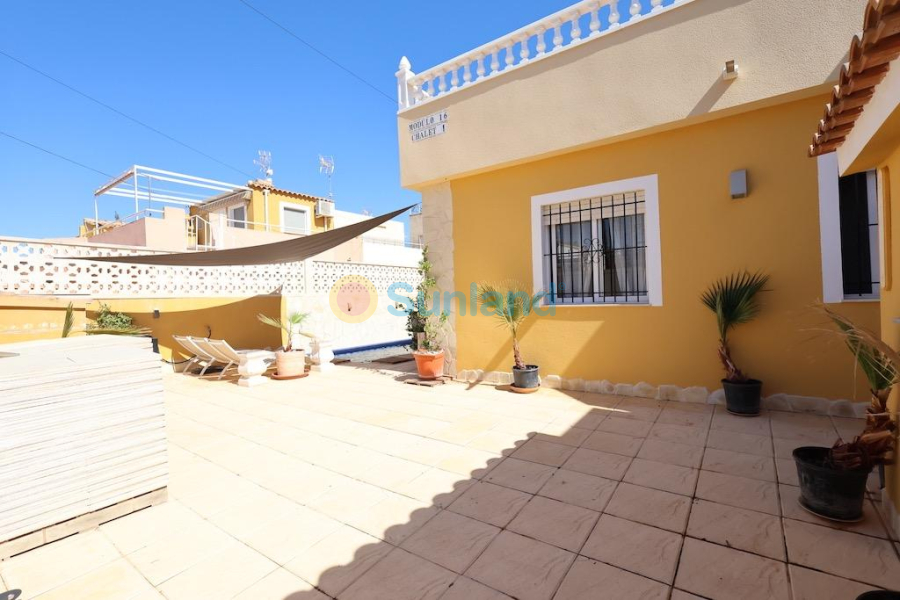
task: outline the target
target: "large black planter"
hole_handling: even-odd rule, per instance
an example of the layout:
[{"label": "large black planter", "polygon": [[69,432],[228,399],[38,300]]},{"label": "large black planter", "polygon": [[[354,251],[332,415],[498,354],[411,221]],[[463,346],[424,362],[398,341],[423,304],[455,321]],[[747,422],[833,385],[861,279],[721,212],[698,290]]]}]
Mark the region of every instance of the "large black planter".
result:
[{"label": "large black planter", "polygon": [[539,374],[539,367],[536,365],[526,365],[525,369],[520,369],[514,366],[512,372],[513,370],[514,387],[522,389],[538,388],[540,383]]},{"label": "large black planter", "polygon": [[726,407],[729,412],[737,415],[746,416],[755,416],[760,413],[762,381],[750,379],[745,382],[733,382],[722,379],[722,383],[726,399]]},{"label": "large black planter", "polygon": [[809,446],[796,448],[792,453],[797,467],[801,493],[800,502],[803,507],[815,514],[833,520],[851,522],[862,520],[866,485],[870,469],[848,470],[840,470],[826,465],[829,448]]},{"label": "large black planter", "polygon": [[887,590],[875,590],[866,592],[858,596],[856,600],[900,600],[900,592],[889,591]]}]

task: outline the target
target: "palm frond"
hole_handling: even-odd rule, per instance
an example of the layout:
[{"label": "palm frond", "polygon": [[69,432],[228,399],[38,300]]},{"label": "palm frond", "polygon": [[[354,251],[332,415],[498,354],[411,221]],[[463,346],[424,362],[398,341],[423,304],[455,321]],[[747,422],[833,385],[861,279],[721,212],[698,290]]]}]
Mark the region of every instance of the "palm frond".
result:
[{"label": "palm frond", "polygon": [[867,379],[871,390],[875,393],[892,388],[898,381],[900,377],[900,355],[892,348],[867,329],[857,325],[853,321],[823,305],[823,309],[829,317],[837,326],[840,334],[853,354],[858,365]]},{"label": "palm frond", "polygon": [[84,333],[87,335],[111,335],[134,336],[142,336],[151,334],[151,329],[146,327],[141,327],[133,326],[131,327],[110,328],[96,327],[85,328]]},{"label": "palm frond", "polygon": [[63,338],[67,338],[70,336],[72,329],[74,325],[74,306],[72,302],[69,302],[67,306],[62,329],[61,336]]},{"label": "palm frond", "polygon": [[706,307],[716,314],[720,339],[726,342],[728,331],[736,325],[749,322],[759,314],[759,306],[756,296],[768,282],[770,276],[760,273],[745,272],[734,274],[717,281],[701,295],[701,300]]},{"label": "palm frond", "polygon": [[527,291],[524,285],[515,281],[506,281],[498,284],[482,284],[478,289],[478,300],[482,305],[482,307],[490,310],[492,315],[497,321],[497,325],[508,329],[512,337],[514,358],[517,367],[525,368],[519,352],[518,339],[518,331],[520,326],[539,304],[545,295],[543,292],[533,293]]}]

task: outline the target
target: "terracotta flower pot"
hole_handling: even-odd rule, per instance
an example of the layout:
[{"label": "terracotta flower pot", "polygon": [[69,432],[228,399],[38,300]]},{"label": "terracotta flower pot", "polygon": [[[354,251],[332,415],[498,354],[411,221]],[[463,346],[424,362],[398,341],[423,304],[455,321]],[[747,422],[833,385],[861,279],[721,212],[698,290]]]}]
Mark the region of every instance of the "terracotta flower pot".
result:
[{"label": "terracotta flower pot", "polygon": [[416,363],[419,379],[432,380],[437,379],[443,376],[444,358],[444,351],[435,353],[425,352],[413,352]]},{"label": "terracotta flower pot", "polygon": [[306,359],[305,352],[301,350],[297,351],[285,352],[280,350],[276,352],[276,363],[277,375],[280,377],[289,377],[301,375],[305,372],[306,364]]}]

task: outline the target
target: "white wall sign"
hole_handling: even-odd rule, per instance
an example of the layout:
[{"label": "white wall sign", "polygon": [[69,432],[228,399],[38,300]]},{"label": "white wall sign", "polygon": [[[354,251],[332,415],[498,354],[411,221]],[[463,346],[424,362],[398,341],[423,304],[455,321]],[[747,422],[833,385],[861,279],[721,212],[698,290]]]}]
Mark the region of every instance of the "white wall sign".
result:
[{"label": "white wall sign", "polygon": [[448,118],[447,111],[444,110],[437,113],[432,114],[412,122],[408,126],[412,141],[415,142],[437,136],[446,132],[447,122]]}]

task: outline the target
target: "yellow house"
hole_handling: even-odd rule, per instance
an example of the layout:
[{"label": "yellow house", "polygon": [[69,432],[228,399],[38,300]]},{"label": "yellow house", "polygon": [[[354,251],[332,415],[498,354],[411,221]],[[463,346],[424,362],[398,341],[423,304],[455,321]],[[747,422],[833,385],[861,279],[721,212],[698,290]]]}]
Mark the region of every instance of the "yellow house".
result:
[{"label": "yellow house", "polygon": [[[879,236],[873,236],[871,242],[881,259],[873,268],[878,275],[880,300],[880,327],[882,339],[895,349],[900,349],[900,244],[893,232],[893,224],[900,213],[900,58],[900,3],[895,0],[868,1],[865,9],[862,33],[852,38],[846,64],[840,69],[840,79],[830,98],[808,152],[821,163],[826,162],[846,180],[873,188],[877,204],[869,217],[879,224]],[[894,531],[900,530],[900,518],[897,507],[900,496],[900,474],[895,466],[888,466],[885,491],[889,501],[884,503]],[[895,415],[900,407],[900,396],[895,389],[889,402],[889,408]]]},{"label": "yellow house", "polygon": [[275,187],[271,181],[258,179],[248,183],[245,188],[221,194],[191,208],[191,214],[200,215],[207,220],[211,220],[214,215],[220,214],[227,219],[227,225],[232,228],[281,233],[306,235],[323,231],[333,228],[333,202],[328,199]]},{"label": "yellow house", "polygon": [[[880,320],[877,246],[832,244],[844,194],[853,192],[858,212],[875,205],[870,176],[855,193],[829,160],[811,161],[804,150],[810,127],[838,81],[848,39],[855,33],[865,1],[777,0],[682,0],[633,4],[631,15],[619,14],[616,2],[584,1],[420,73],[404,58],[397,73],[399,98],[398,126],[402,186],[422,193],[423,233],[442,291],[456,291],[449,342],[455,373],[469,380],[511,370],[510,342],[489,317],[460,311],[459,301],[475,284],[511,278],[556,295],[553,313],[530,318],[520,342],[527,362],[538,364],[549,383],[573,390],[621,390],[647,396],[699,398],[721,387],[714,316],[700,303],[699,296],[715,279],[746,270],[771,274],[760,317],[732,333],[737,361],[753,376],[765,381],[764,394],[801,410],[852,411],[847,403],[826,403],[820,398],[864,400],[867,394],[843,345],[822,331],[827,325],[816,305],[820,300],[874,329],[894,326]],[[867,231],[878,237],[877,219]]]}]

